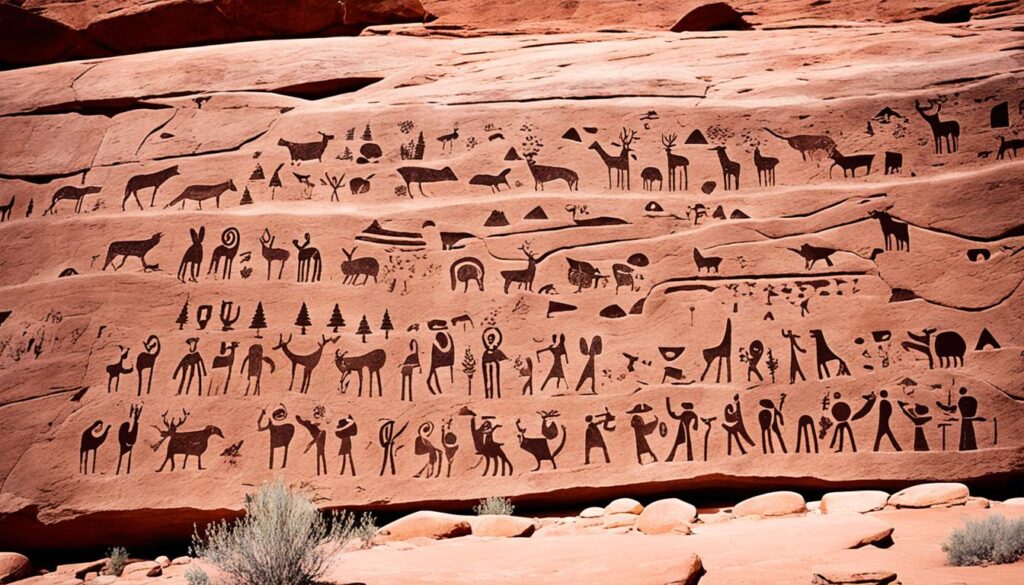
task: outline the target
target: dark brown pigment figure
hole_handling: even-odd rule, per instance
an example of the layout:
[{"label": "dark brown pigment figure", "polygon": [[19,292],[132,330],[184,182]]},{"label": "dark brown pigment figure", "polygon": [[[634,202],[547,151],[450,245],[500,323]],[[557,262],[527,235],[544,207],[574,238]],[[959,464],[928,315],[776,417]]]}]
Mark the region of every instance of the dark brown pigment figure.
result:
[{"label": "dark brown pigment figure", "polygon": [[770,453],[775,454],[775,448],[772,433],[777,438],[781,449],[783,453],[788,453],[781,431],[781,427],[785,424],[782,411],[786,397],[786,393],[782,393],[777,407],[771,399],[763,399],[758,402],[762,409],[758,414],[758,422],[761,432],[762,449],[764,454]]},{"label": "dark brown pigment figure", "polygon": [[352,455],[352,437],[356,436],[358,432],[358,427],[351,414],[338,421],[335,434],[340,439],[339,454],[341,458],[341,469],[340,474],[344,476],[347,465],[351,470],[351,474],[354,478],[356,472]]},{"label": "dark brown pigment figure", "polygon": [[585,464],[590,465],[590,451],[595,448],[601,449],[606,463],[610,463],[610,459],[608,451],[603,435],[602,430],[613,432],[615,429],[614,422],[616,417],[605,407],[605,412],[595,415],[587,415],[585,418],[587,425],[585,433]]},{"label": "dark brown pigment figure", "polygon": [[[249,349],[248,352],[241,365],[240,372],[247,370],[247,384],[244,396],[248,396],[251,388],[254,396],[260,395],[261,379],[264,361],[269,367],[272,374],[276,368],[275,364],[271,358],[264,356],[262,344],[252,344]],[[253,380],[255,380],[255,384],[253,388]]]},{"label": "dark brown pigment figure", "polygon": [[322,474],[327,475],[327,468],[325,451],[325,447],[327,432],[320,427],[320,423],[310,420],[304,419],[300,416],[296,414],[296,420],[309,432],[311,439],[302,453],[307,453],[312,447],[316,446],[316,459],[317,469],[316,473],[318,476]]},{"label": "dark brown pigment figure", "polygon": [[443,394],[437,373],[437,370],[445,367],[449,369],[452,383],[454,382],[454,357],[455,351],[454,342],[451,335],[445,331],[438,331],[432,346],[430,367],[427,379],[427,385],[428,389],[432,395]]},{"label": "dark brown pigment figure", "polygon": [[567,389],[568,385],[566,380],[562,363],[563,357],[568,362],[565,346],[565,338],[564,334],[552,335],[552,345],[546,348],[537,351],[536,356],[539,363],[541,353],[546,352],[550,352],[553,360],[550,370],[541,387],[541,391],[545,390],[546,385],[550,380],[555,379],[556,383],[555,388],[559,388],[559,382],[565,382]]},{"label": "dark brown pigment figure", "polygon": [[384,450],[381,470],[379,475],[383,476],[386,470],[390,470],[392,476],[396,474],[395,457],[397,450],[395,443],[404,432],[408,425],[408,421],[395,434],[394,429],[395,421],[388,419],[384,419],[379,429],[378,438],[379,444]]},{"label": "dark brown pigment figure", "polygon": [[501,399],[501,385],[500,362],[508,359],[506,355],[499,349],[502,342],[502,334],[499,328],[489,326],[482,334],[484,349],[481,359],[483,370],[483,377],[485,393],[485,398],[489,399],[496,398]]},{"label": "dark brown pigment figure", "polygon": [[846,402],[838,401],[841,396],[840,392],[835,392],[833,396],[835,401],[831,408],[831,414],[836,423],[836,427],[829,448],[835,448],[837,438],[839,441],[839,445],[835,452],[843,452],[844,446],[844,436],[848,436],[853,453],[857,451],[856,444],[850,423],[867,415],[874,405],[876,398],[874,391],[862,397],[865,401],[861,408],[851,416],[852,409]]},{"label": "dark brown pigment figure", "polygon": [[694,405],[690,402],[682,402],[680,405],[682,410],[678,415],[673,411],[669,397],[666,397],[666,408],[670,417],[675,420],[679,421],[676,436],[670,453],[666,461],[670,462],[674,460],[677,448],[684,443],[686,443],[687,461],[693,461],[691,426],[693,431],[697,431],[699,426],[698,417],[693,409]]},{"label": "dark brown pigment figure", "polygon": [[[283,404],[273,411],[267,418],[266,409],[262,409],[257,424],[258,431],[267,431],[269,435],[270,446],[269,451],[269,469],[274,469],[274,454],[276,449],[283,448],[284,454],[281,468],[286,469],[289,446],[294,434],[295,428],[293,424],[284,422],[287,418],[287,411]],[[263,421],[266,416],[268,422],[263,426]]]},{"label": "dark brown pigment figure", "polygon": [[[104,429],[102,433],[97,434],[99,430],[103,428],[103,420],[97,420],[84,431],[81,438],[79,469],[82,474],[95,473],[97,450],[105,441],[111,427],[109,425]],[[90,451],[92,454],[92,462],[91,473],[88,464]]]},{"label": "dark brown pigment figure", "polygon": [[653,462],[658,461],[646,438],[657,430],[659,423],[659,419],[655,416],[654,420],[647,423],[642,415],[653,410],[647,403],[640,403],[626,412],[631,415],[630,424],[634,432],[636,445],[637,462],[642,465],[644,464],[642,456],[646,454],[652,458]]},{"label": "dark brown pigment figure", "polygon": [[142,410],[142,406],[131,405],[130,410],[129,421],[123,422],[119,428],[118,436],[120,448],[117,467],[115,475],[119,475],[123,457],[127,455],[126,475],[131,473],[131,462],[133,449],[138,437],[138,421]]},{"label": "dark brown pigment figure", "polygon": [[400,367],[401,377],[401,400],[406,400],[407,392],[409,402],[413,401],[413,371],[421,371],[421,366],[418,351],[418,344],[416,340],[412,339],[409,344],[410,352]]},{"label": "dark brown pigment figure", "polygon": [[743,445],[743,441],[747,442],[749,446],[754,447],[755,443],[746,431],[742,416],[739,394],[735,394],[732,402],[726,405],[724,413],[725,422],[721,425],[727,431],[727,455],[732,455],[732,445],[734,440],[742,455],[745,455],[747,452]]},{"label": "dark brown pigment figure", "polygon": [[792,330],[783,330],[781,335],[789,341],[790,349],[790,368],[789,383],[794,384],[798,375],[802,381],[807,381],[803,373],[798,360],[797,353],[806,353],[806,350],[800,346],[798,342],[801,336],[793,334]]},{"label": "dark brown pigment figure", "polygon": [[189,347],[188,353],[183,356],[173,374],[172,379],[178,379],[178,375],[181,374],[181,379],[179,382],[179,387],[176,395],[181,395],[183,389],[187,396],[191,388],[193,379],[196,378],[198,383],[198,395],[201,396],[203,387],[202,384],[203,376],[207,374],[206,366],[201,355],[197,350],[198,338],[189,338],[186,342]]},{"label": "dark brown pigment figure", "polygon": [[977,416],[978,404],[977,399],[967,394],[968,389],[962,386],[959,390],[960,397],[956,405],[948,404],[936,402],[937,408],[951,415],[959,413],[961,425],[960,429],[959,450],[964,451],[978,450],[974,422],[983,422],[988,419]]},{"label": "dark brown pigment figure", "polygon": [[596,356],[602,352],[602,339],[599,335],[593,337],[589,346],[584,338],[580,338],[580,350],[582,354],[588,357],[575,390],[577,393],[589,379],[591,387],[591,394],[596,394]]},{"label": "dark brown pigment figure", "polygon": [[925,425],[934,418],[928,415],[930,409],[925,405],[917,403],[912,410],[908,410],[908,403],[902,401],[898,401],[898,405],[903,413],[914,425],[914,451],[930,451],[924,429]]},{"label": "dark brown pigment figure", "polygon": [[880,400],[878,401],[879,409],[879,422],[873,449],[876,452],[880,450],[881,441],[883,437],[887,437],[896,451],[902,451],[901,447],[897,441],[890,427],[890,421],[893,410],[893,405],[888,399],[888,391],[883,389],[879,392]]}]

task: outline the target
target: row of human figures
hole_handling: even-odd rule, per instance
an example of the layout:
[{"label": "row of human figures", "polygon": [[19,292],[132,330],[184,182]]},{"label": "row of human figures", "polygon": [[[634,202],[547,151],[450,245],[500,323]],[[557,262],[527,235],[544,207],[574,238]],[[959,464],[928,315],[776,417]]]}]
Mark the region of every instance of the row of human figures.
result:
[{"label": "row of human figures", "polygon": [[[932,451],[932,426],[941,432],[941,450],[947,450],[947,429],[958,426],[957,451],[978,450],[977,426],[990,420],[979,415],[977,399],[962,386],[954,403],[951,391],[945,401],[934,401],[934,406],[891,399],[885,389],[850,400],[838,392],[824,394],[820,416],[804,414],[798,418],[794,453],[816,454],[826,449],[819,445],[832,432],[828,448],[836,453],[858,452],[852,424],[877,410],[877,422],[872,451],[904,451],[893,430],[893,415],[900,412],[913,427],[913,451]],[[637,464],[644,465],[660,462],[652,442],[658,442],[668,450],[663,462],[708,460],[712,433],[726,433],[726,457],[741,456],[757,446],[744,421],[740,394],[736,394],[724,407],[722,423],[716,425],[717,416],[701,417],[693,402],[665,397],[664,411],[660,412],[645,401],[637,403],[625,411],[633,436]],[[312,416],[290,415],[283,403],[269,413],[261,408],[255,429],[268,435],[268,469],[287,469],[289,452],[298,425],[306,429],[309,439],[301,453],[314,453],[317,475],[328,475],[328,435],[337,437],[341,475],[357,475],[353,452],[359,427],[352,413],[339,418],[332,429],[324,406],[313,407]],[[412,454],[418,458],[416,478],[450,477],[453,464],[461,446],[453,415],[436,422],[428,419],[419,423],[414,433],[405,434],[413,420],[401,422],[388,418],[378,419],[376,442],[380,449],[380,476],[397,474],[399,452],[412,434]],[[204,469],[202,459],[213,437],[226,440],[223,431],[213,424],[189,430],[181,429],[191,413],[183,409],[181,417],[164,412],[161,427],[153,425],[160,437],[152,446],[154,452],[166,444],[165,456],[156,472],[178,468],[187,469],[189,457],[195,457],[197,470]],[[566,448],[569,432],[559,410],[539,410],[539,425],[531,425],[529,417],[516,417],[513,430],[518,447],[534,459],[533,471],[558,468],[557,459]],[[483,468],[482,475],[512,475],[515,468],[498,433],[504,426],[494,415],[481,415],[463,406],[455,416],[469,419],[469,431],[476,462],[470,469]],[[784,392],[776,399],[759,399],[756,420],[763,455],[790,454],[786,439],[785,403],[787,396]],[[584,465],[612,464],[607,436],[617,430],[616,415],[608,408],[584,416],[583,443]],[[112,427],[97,419],[82,432],[78,468],[82,474],[96,473],[96,458]],[[131,405],[128,419],[119,426],[118,437],[119,450],[115,475],[131,472],[131,456],[138,439],[142,405]],[[220,456],[239,458],[244,441],[226,444]],[[993,447],[998,445],[998,419],[991,418]],[[669,437],[671,424],[676,427],[670,445],[656,439]],[[702,444],[702,453],[696,453],[698,439]]]}]

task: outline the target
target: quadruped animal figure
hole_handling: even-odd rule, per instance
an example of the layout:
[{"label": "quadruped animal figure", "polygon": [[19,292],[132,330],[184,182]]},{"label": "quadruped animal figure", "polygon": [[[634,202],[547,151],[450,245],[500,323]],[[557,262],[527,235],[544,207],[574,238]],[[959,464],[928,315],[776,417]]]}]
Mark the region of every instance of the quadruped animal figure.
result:
[{"label": "quadruped animal figure", "polygon": [[535,458],[536,466],[532,471],[538,471],[544,461],[549,461],[553,469],[557,469],[556,457],[560,454],[565,445],[567,436],[566,426],[561,424],[561,440],[557,447],[552,451],[550,441],[556,439],[559,434],[558,430],[559,426],[551,419],[559,417],[560,413],[556,410],[542,411],[538,413],[541,417],[541,437],[526,437],[527,429],[521,425],[521,419],[516,419],[516,428],[520,447]]},{"label": "quadruped animal figure", "polygon": [[619,137],[619,143],[611,143],[621,148],[618,155],[608,154],[596,140],[588,148],[596,151],[608,169],[608,189],[612,188],[612,182],[611,177],[613,168],[616,172],[615,187],[630,190],[630,174],[629,159],[633,150],[631,146],[636,139],[637,131],[623,127]]},{"label": "quadruped animal figure", "polygon": [[681,169],[684,182],[684,186],[682,190],[688,190],[688,171],[689,161],[685,156],[673,154],[672,149],[676,146],[677,134],[662,134],[661,139],[662,145],[666,153],[667,161],[668,183],[668,191],[674,191],[678,189],[678,181],[679,169]]},{"label": "quadruped animal figure", "polygon": [[[102,420],[97,420],[82,433],[80,445],[80,450],[79,471],[83,474],[96,473],[96,458],[98,449],[105,441],[111,428],[109,424],[104,430]],[[92,455],[92,461],[91,472],[88,464],[90,452]]]},{"label": "quadruped animal figure", "polygon": [[709,274],[713,269],[715,273],[719,273],[719,267],[722,261],[721,257],[710,256],[706,257],[702,255],[698,248],[693,248],[693,257],[699,273],[703,269]]},{"label": "quadruped animal figure", "polygon": [[1000,142],[996,160],[1002,160],[1007,152],[1011,152],[1012,158],[1016,158],[1018,149],[1024,149],[1024,139],[1012,139],[1008,141],[1001,134],[999,137]]},{"label": "quadruped animal figure", "polygon": [[305,232],[303,241],[301,245],[297,239],[291,242],[298,252],[297,259],[298,264],[297,269],[297,282],[317,282],[321,280],[322,264],[321,255],[319,249],[311,246],[310,234]]},{"label": "quadruped animal figure", "polygon": [[801,135],[785,136],[766,127],[763,129],[774,136],[787,142],[791,148],[801,153],[802,160],[806,161],[808,156],[818,152],[824,153],[825,156],[830,155],[836,147],[835,141],[830,137],[826,135]]},{"label": "quadruped animal figure", "polygon": [[268,269],[267,276],[268,282],[271,278],[272,263],[276,261],[280,262],[278,280],[282,278],[284,268],[287,261],[290,256],[290,252],[284,248],[274,248],[275,237],[269,232],[266,228],[260,238],[262,256],[267,262]]},{"label": "quadruped animal figure", "polygon": [[113,383],[115,392],[119,391],[119,382],[121,374],[128,374],[133,371],[131,367],[124,368],[124,362],[128,360],[129,353],[129,349],[122,346],[118,345],[119,353],[119,360],[112,364],[107,365],[106,369],[108,376],[107,389],[108,393],[111,392],[111,383]]},{"label": "quadruped animal figure", "polygon": [[720,376],[722,372],[722,363],[726,363],[727,383],[731,383],[731,347],[732,333],[731,318],[728,319],[722,341],[716,346],[710,348],[704,349],[702,355],[706,365],[705,369],[702,373],[700,379],[703,382],[712,365],[717,361],[718,365],[716,376],[716,383],[720,383]]},{"label": "quadruped animal figure", "polygon": [[866,170],[866,175],[870,175],[872,163],[875,156],[874,154],[860,154],[847,156],[842,154],[837,147],[831,151],[830,158],[834,161],[829,170],[829,177],[831,178],[834,167],[838,165],[843,169],[843,173],[844,179],[849,173],[852,178],[856,178],[856,170],[863,166]]},{"label": "quadruped animal figure", "polygon": [[227,191],[238,191],[232,180],[228,180],[221,183],[209,185],[192,185],[185,188],[180,195],[164,206],[165,209],[172,207],[179,203],[182,205],[181,209],[184,210],[186,201],[195,201],[198,205],[198,209],[202,211],[202,202],[209,199],[215,199],[217,208],[219,209],[219,202],[222,195]]},{"label": "quadruped animal figure", "polygon": [[153,207],[158,190],[169,179],[180,174],[178,169],[178,165],[175,165],[153,173],[136,175],[130,178],[126,184],[124,192],[124,197],[121,205],[123,212],[129,198],[134,197],[141,211],[144,208],[139,199],[138,192],[144,189],[152,188],[153,190],[149,207]]},{"label": "quadruped animal figure", "polygon": [[500,191],[499,185],[503,184],[510,189],[512,189],[507,180],[507,177],[511,170],[510,168],[506,168],[496,175],[479,174],[474,176],[469,180],[469,184],[489,187],[495,193]]},{"label": "quadruped animal figure", "polygon": [[98,193],[103,189],[99,186],[88,186],[84,187],[70,186],[64,186],[57,190],[52,197],[51,203],[48,208],[44,211],[43,215],[56,214],[55,205],[62,200],[68,200],[75,201],[75,214],[81,213],[82,205],[86,195]]},{"label": "quadruped animal figure", "polygon": [[893,240],[895,240],[896,250],[910,252],[909,224],[895,219],[885,210],[875,210],[869,212],[869,216],[879,221],[884,239],[884,247],[886,251],[892,250],[892,246]]},{"label": "quadruped animal figure", "polygon": [[500,273],[504,281],[504,293],[507,294],[512,283],[517,283],[517,289],[520,290],[524,289],[532,292],[532,288],[536,273],[536,267],[537,263],[536,256],[533,254],[528,246],[525,244],[518,248],[526,255],[528,264],[525,269],[500,271]]},{"label": "quadruped animal figure", "polygon": [[184,283],[187,275],[190,282],[198,282],[198,278],[200,274],[203,257],[203,240],[205,237],[205,226],[199,228],[198,232],[194,229],[190,228],[190,236],[192,242],[185,252],[179,265],[177,276],[178,280]]},{"label": "quadruped animal figure", "polygon": [[823,332],[819,329],[814,329],[809,331],[809,335],[815,340],[817,369],[818,379],[830,378],[831,374],[828,366],[829,362],[836,361],[839,365],[836,376],[847,376],[851,375],[850,371],[845,361],[833,352],[829,347],[825,339]]},{"label": "quadruped animal figure", "polygon": [[322,161],[322,157],[329,141],[334,139],[335,137],[322,132],[318,132],[321,136],[321,140],[313,142],[300,143],[288,141],[283,138],[279,138],[278,145],[286,147],[289,151],[291,164],[300,164],[304,162],[313,160]]},{"label": "quadruped animal figure", "polygon": [[535,191],[539,190],[543,192],[545,183],[558,180],[563,180],[570,191],[578,191],[579,175],[574,171],[567,168],[554,166],[542,165],[536,163],[533,156],[528,156],[526,159],[529,170],[535,182]]},{"label": "quadruped animal figure", "polygon": [[158,268],[158,265],[151,265],[146,262],[145,257],[161,240],[163,234],[158,232],[154,234],[149,238],[145,240],[137,240],[117,241],[113,242],[109,245],[105,261],[102,270],[105,271],[107,267],[112,265],[114,260],[120,256],[122,262],[112,267],[115,271],[123,267],[129,257],[136,257],[140,259],[144,271],[154,270]]},{"label": "quadruped animal figure", "polygon": [[733,189],[738,190],[740,187],[740,170],[741,166],[738,162],[730,160],[727,155],[725,146],[719,146],[709,149],[717,152],[723,175],[723,184],[726,191]]},{"label": "quadruped animal figure", "polygon": [[900,343],[904,350],[912,350],[920,352],[927,357],[929,368],[934,369],[934,357],[939,357],[939,366],[943,368],[963,366],[965,353],[967,348],[965,340],[955,331],[945,331],[934,337],[934,352],[933,354],[932,335],[938,330],[934,328],[925,328],[920,335],[908,330],[907,335],[914,341]]},{"label": "quadruped animal figure", "polygon": [[758,175],[758,185],[762,186],[762,177],[764,186],[774,186],[776,183],[775,169],[779,162],[779,158],[762,156],[760,149],[755,146],[754,155],[754,162]]},{"label": "quadruped animal figure", "polygon": [[189,413],[183,409],[183,417],[179,420],[172,419],[168,421],[166,412],[162,418],[164,429],[157,428],[162,439],[153,446],[155,452],[166,440],[167,448],[165,458],[157,472],[162,472],[167,463],[171,463],[171,472],[176,469],[175,459],[176,455],[184,455],[181,468],[186,470],[188,457],[193,456],[197,457],[197,470],[205,470],[200,459],[207,449],[210,437],[215,436],[224,438],[223,432],[217,427],[213,425],[209,425],[202,429],[193,431],[178,431],[179,427],[186,421]]},{"label": "quadruped animal figure", "polygon": [[138,378],[138,386],[137,395],[142,396],[143,376],[143,370],[148,370],[148,377],[146,385],[146,393],[150,394],[154,368],[156,360],[160,353],[160,339],[155,335],[150,335],[143,344],[145,351],[137,353],[135,368]]},{"label": "quadruped animal figure", "polygon": [[131,470],[131,462],[133,449],[137,441],[138,435],[138,423],[142,410],[142,405],[131,405],[130,408],[129,420],[124,422],[120,425],[118,433],[119,447],[119,451],[118,462],[115,475],[119,475],[123,459],[127,454],[126,469],[126,474],[130,474]]},{"label": "quadruped animal figure", "polygon": [[447,166],[440,170],[421,167],[401,167],[396,170],[400,175],[405,183],[407,193],[412,197],[411,184],[414,183],[418,184],[419,191],[422,196],[426,196],[422,187],[423,183],[429,183],[449,181],[458,181],[458,178],[450,167]]},{"label": "quadruped animal figure", "polygon": [[223,260],[223,271],[220,278],[230,279],[232,271],[233,262],[238,252],[240,243],[240,233],[238,229],[234,227],[229,227],[222,232],[221,239],[221,244],[214,249],[208,270],[207,275],[213,274],[215,278]]},{"label": "quadruped animal figure", "polygon": [[297,367],[301,365],[303,369],[302,378],[300,385],[300,394],[308,393],[312,373],[319,364],[325,346],[329,343],[336,343],[341,337],[328,338],[322,335],[322,340],[317,343],[317,348],[308,354],[297,354],[288,347],[292,340],[291,334],[286,342],[283,338],[283,335],[279,335],[279,342],[272,349],[282,351],[291,363],[291,376],[288,391],[292,391]]},{"label": "quadruped animal figure", "polygon": [[341,374],[340,385],[344,390],[348,376],[352,371],[356,372],[359,380],[358,397],[362,396],[364,377],[363,370],[366,370],[368,379],[367,396],[372,398],[372,389],[374,378],[376,378],[378,389],[378,397],[382,397],[382,386],[380,372],[386,363],[387,353],[382,349],[376,349],[364,354],[347,357],[347,351],[335,350],[335,365]]},{"label": "quadruped animal figure", "polygon": [[[377,284],[377,278],[380,268],[379,263],[374,257],[367,256],[352,258],[358,248],[354,246],[350,252],[342,247],[342,252],[346,256],[346,260],[341,263],[341,271],[344,276],[342,284],[361,285],[365,285],[371,276]],[[362,275],[363,281],[359,284],[358,279]]]},{"label": "quadruped animal figure", "polygon": [[942,104],[939,100],[928,99],[929,108],[922,107],[919,100],[915,100],[915,108],[918,113],[929,125],[933,134],[935,149],[935,154],[943,154],[943,142],[944,140],[946,154],[958,151],[958,142],[961,130],[958,122],[951,120],[943,121],[939,119]]},{"label": "quadruped animal figure", "polygon": [[514,469],[503,448],[503,443],[499,443],[495,440],[494,433],[502,426],[493,422],[494,417],[488,416],[481,417],[482,421],[478,427],[475,413],[464,406],[459,414],[466,416],[471,416],[471,433],[475,451],[481,458],[473,468],[478,467],[480,462],[485,462],[485,468],[482,475],[486,476],[493,466],[492,476],[498,476],[500,467],[501,476],[511,475]]}]

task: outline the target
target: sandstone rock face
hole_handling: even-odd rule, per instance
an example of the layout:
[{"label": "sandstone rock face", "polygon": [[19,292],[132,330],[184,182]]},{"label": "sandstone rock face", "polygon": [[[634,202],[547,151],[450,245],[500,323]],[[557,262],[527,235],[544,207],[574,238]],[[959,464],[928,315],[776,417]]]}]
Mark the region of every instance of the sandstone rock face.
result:
[{"label": "sandstone rock face", "polygon": [[824,495],[819,506],[822,513],[864,513],[882,509],[886,506],[890,494],[875,490],[863,490],[861,491],[839,492],[831,492]]},{"label": "sandstone rock face", "polygon": [[0,555],[0,583],[7,583],[25,578],[31,573],[32,566],[28,558],[21,554],[10,552],[2,552]]},{"label": "sandstone rock face", "polygon": [[[854,22],[858,2],[832,3],[821,10],[844,24],[765,30],[769,13],[745,16],[754,30],[701,33],[650,31],[430,38],[399,34],[217,45],[0,72],[0,320],[0,547],[47,547],[73,533],[82,547],[190,533],[193,523],[231,516],[254,485],[280,477],[324,506],[400,510],[447,506],[464,510],[490,495],[550,505],[610,500],[623,495],[735,486],[822,488],[1021,476],[1024,458],[1022,375],[1022,183],[1018,17],[1012,15],[949,26],[911,19],[913,3],[901,4],[906,22]],[[573,27],[597,18],[596,3],[581,3]],[[1008,103],[1009,126],[993,125],[993,106]],[[662,16],[667,29],[691,6]]]},{"label": "sandstone rock face", "polygon": [[927,483],[913,486],[900,491],[890,496],[888,503],[898,508],[924,508],[928,507],[960,505],[966,503],[970,495],[968,487],[959,483]]},{"label": "sandstone rock face", "polygon": [[782,491],[763,494],[741,501],[733,509],[733,514],[738,517],[751,516],[760,516],[765,517],[789,515],[802,513],[806,511],[805,501],[801,495],[794,492]]},{"label": "sandstone rock face", "polygon": [[497,515],[484,515],[469,519],[473,535],[484,537],[527,537],[533,534],[537,528],[537,523],[534,519],[513,516]]},{"label": "sandstone rock face", "polygon": [[886,570],[853,568],[849,567],[821,567],[814,569],[813,585],[888,585],[896,582],[897,576],[894,572]]},{"label": "sandstone rock face", "polygon": [[645,507],[639,502],[631,498],[619,498],[609,503],[604,510],[605,514],[629,514],[636,515],[641,514]]},{"label": "sandstone rock face", "polygon": [[689,524],[697,519],[697,511],[695,507],[688,503],[676,498],[656,500],[645,507],[638,520],[637,527],[640,531],[646,534],[661,534],[670,532],[686,534],[690,532]]},{"label": "sandstone rock face", "polygon": [[472,532],[471,524],[466,517],[451,514],[429,511],[417,511],[392,522],[379,529],[376,539],[382,542],[401,541],[417,538],[444,539],[467,535]]}]

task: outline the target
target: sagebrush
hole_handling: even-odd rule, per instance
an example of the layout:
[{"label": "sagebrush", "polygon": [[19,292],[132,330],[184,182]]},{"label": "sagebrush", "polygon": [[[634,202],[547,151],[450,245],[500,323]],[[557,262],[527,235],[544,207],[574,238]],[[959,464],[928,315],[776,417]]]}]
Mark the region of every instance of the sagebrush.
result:
[{"label": "sagebrush", "polygon": [[343,545],[351,540],[360,540],[365,548],[370,546],[378,529],[374,515],[368,512],[363,512],[358,518],[354,512],[342,511],[332,515],[330,539]]},{"label": "sagebrush", "polygon": [[186,569],[184,576],[188,585],[210,585],[210,580],[206,572],[199,567],[193,564]]},{"label": "sagebrush", "polygon": [[320,582],[329,567],[330,557],[326,546],[331,540],[332,535],[327,519],[308,498],[298,493],[291,492],[280,481],[264,485],[255,493],[246,496],[244,516],[232,522],[224,521],[208,525],[203,538],[197,532],[193,539],[192,555],[203,558],[228,576],[231,582],[240,585],[313,585]]},{"label": "sagebrush", "polygon": [[109,574],[117,576],[121,575],[128,560],[128,551],[123,547],[116,547],[109,550],[108,557],[107,567]]},{"label": "sagebrush", "polygon": [[508,498],[498,497],[490,497],[479,501],[481,502],[473,508],[477,515],[512,515],[514,511],[514,506]]},{"label": "sagebrush", "polygon": [[978,520],[966,520],[964,526],[953,531],[943,545],[949,564],[956,566],[967,566],[1014,563],[1024,557],[1024,518],[1010,520],[999,514],[993,514]]}]

